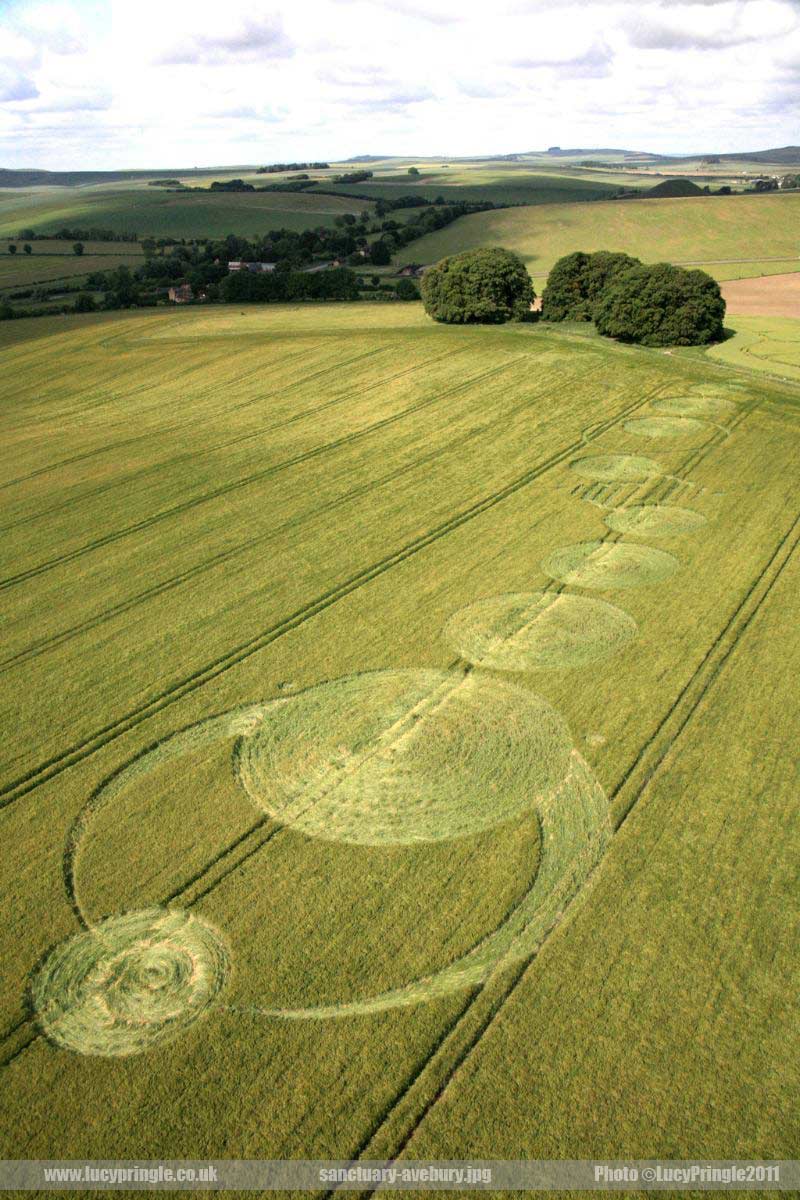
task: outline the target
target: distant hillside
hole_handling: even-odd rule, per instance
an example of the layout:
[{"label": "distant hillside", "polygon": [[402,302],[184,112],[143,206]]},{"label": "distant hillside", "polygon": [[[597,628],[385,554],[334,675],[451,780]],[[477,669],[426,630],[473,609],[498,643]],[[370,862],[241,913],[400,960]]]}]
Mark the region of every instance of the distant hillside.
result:
[{"label": "distant hillside", "polygon": [[[710,159],[717,159],[721,162],[742,162],[789,164],[800,164],[800,146],[787,146],[785,147],[749,152],[717,153],[701,156]],[[678,162],[697,162],[699,155],[680,157],[672,157],[667,161]]]},{"label": "distant hillside", "polygon": [[579,148],[563,148],[555,146],[549,148],[545,151],[529,151],[528,154],[546,154],[552,157],[571,157],[587,155],[620,155],[625,156],[650,157],[643,152],[639,152],[617,148],[593,148],[589,149]]},{"label": "distant hillside", "polygon": [[343,163],[370,163],[384,161],[390,161],[400,156],[386,155],[377,155],[363,154],[340,160]]},{"label": "distant hillside", "polygon": [[[63,172],[34,169],[12,169],[0,168],[0,188],[23,188],[47,186],[69,187],[96,184],[143,180],[167,176],[180,176],[184,178],[196,175],[205,175],[214,168],[187,169],[161,168],[156,170],[98,171],[69,171]],[[221,167],[220,172],[229,173],[236,171],[254,170],[255,167]]]},{"label": "distant hillside", "polygon": [[775,259],[775,270],[790,271],[798,267],[796,230],[800,221],[800,193],[771,193],[747,195],[661,199],[655,204],[645,199],[573,204],[566,210],[563,204],[508,208],[466,216],[410,245],[395,257],[397,262],[433,263],[448,255],[479,247],[501,246],[521,254],[533,275],[545,276],[559,257],[577,251],[590,252],[603,249],[626,252],[648,262],[705,263],[712,274],[725,276],[766,273]]}]

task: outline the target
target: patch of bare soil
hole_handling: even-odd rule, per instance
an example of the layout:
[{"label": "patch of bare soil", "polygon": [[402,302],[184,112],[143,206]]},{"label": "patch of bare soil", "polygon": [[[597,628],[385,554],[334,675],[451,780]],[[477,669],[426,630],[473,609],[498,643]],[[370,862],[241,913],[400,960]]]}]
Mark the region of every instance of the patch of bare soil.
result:
[{"label": "patch of bare soil", "polygon": [[737,280],[726,282],[721,285],[722,294],[727,303],[729,314],[786,317],[800,318],[800,272],[795,273]]}]

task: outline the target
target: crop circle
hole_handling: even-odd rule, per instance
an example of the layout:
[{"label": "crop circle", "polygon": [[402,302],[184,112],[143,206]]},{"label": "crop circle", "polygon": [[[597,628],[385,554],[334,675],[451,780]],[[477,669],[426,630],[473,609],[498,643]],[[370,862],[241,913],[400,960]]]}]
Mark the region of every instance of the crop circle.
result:
[{"label": "crop circle", "polygon": [[309,837],[368,845],[407,844],[476,834],[530,809],[538,796],[552,792],[567,776],[571,743],[565,724],[547,702],[504,681],[474,674],[397,670],[352,676],[319,685],[274,707],[259,727],[237,744],[238,777],[252,800],[272,817]]},{"label": "crop circle", "polygon": [[32,1000],[45,1035],[61,1046],[86,1055],[120,1057],[138,1053],[185,1030],[215,1001],[229,974],[229,956],[217,932],[204,921],[181,910],[152,908],[106,919],[54,948],[32,981]]},{"label": "crop circle", "polygon": [[655,504],[647,504],[613,510],[604,517],[605,523],[612,530],[620,533],[657,538],[673,536],[698,530],[707,524],[707,519],[699,513],[678,506]]},{"label": "crop circle", "polygon": [[444,635],[447,641],[465,660],[491,669],[517,671],[580,666],[613,654],[638,634],[636,622],[619,608],[600,600],[562,593],[537,592],[499,595],[480,600],[456,612],[445,625]]},{"label": "crop circle", "polygon": [[645,586],[659,582],[673,574],[679,567],[678,560],[663,551],[647,546],[617,542],[592,541],[566,546],[556,551],[542,565],[542,569],[552,577],[570,585],[599,590]]},{"label": "crop circle", "polygon": [[731,401],[719,395],[698,395],[675,397],[669,397],[653,401],[652,406],[657,412],[673,416],[691,419],[714,418],[725,416],[736,410],[736,405]]},{"label": "crop circle", "polygon": [[570,468],[584,479],[601,482],[634,482],[646,480],[662,473],[661,467],[649,458],[625,454],[607,454],[589,456],[574,460],[570,464]]}]

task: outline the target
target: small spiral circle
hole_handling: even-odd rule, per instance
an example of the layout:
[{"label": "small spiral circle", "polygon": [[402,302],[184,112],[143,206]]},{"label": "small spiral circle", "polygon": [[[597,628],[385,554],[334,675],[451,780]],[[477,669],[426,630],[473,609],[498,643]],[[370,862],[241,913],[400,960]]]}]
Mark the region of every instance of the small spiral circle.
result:
[{"label": "small spiral circle", "polygon": [[30,987],[34,1006],[45,1034],[58,1045],[88,1055],[119,1057],[139,1053],[155,1043],[175,1036],[189,1026],[212,1004],[226,982],[229,972],[229,956],[216,930],[200,919],[181,910],[153,908],[110,918],[56,946],[37,972]]}]

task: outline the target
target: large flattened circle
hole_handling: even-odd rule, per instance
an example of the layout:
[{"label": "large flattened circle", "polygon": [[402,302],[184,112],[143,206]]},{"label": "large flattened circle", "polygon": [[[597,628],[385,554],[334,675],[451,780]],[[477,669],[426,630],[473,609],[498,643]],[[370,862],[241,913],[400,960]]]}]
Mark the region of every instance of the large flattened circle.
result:
[{"label": "large flattened circle", "polygon": [[646,586],[659,582],[673,574],[679,567],[678,560],[666,552],[642,545],[617,542],[592,541],[567,546],[555,551],[541,566],[548,575],[568,585],[600,590]]},{"label": "large flattened circle", "polygon": [[702,420],[703,418],[716,419],[730,414],[736,410],[736,405],[731,401],[719,395],[697,395],[667,397],[653,401],[652,408],[658,412],[667,416],[692,420]]},{"label": "large flattened circle", "polygon": [[612,510],[604,518],[606,525],[615,532],[637,536],[657,538],[674,536],[689,532],[694,532],[707,525],[707,518],[701,514],[694,511],[676,506],[663,504],[646,504]]},{"label": "large flattened circle", "polygon": [[408,844],[476,834],[532,808],[538,799],[560,787],[568,773],[571,744],[565,724],[547,702],[504,681],[471,673],[390,670],[348,677],[322,684],[272,707],[261,726],[240,741],[237,751],[238,775],[251,800],[271,816],[309,837],[368,845]]},{"label": "large flattened circle", "polygon": [[86,1055],[121,1057],[141,1052],[156,1043],[174,1037],[196,1021],[215,1000],[228,978],[229,956],[217,932],[200,918],[182,911],[153,908],[110,918],[56,946],[37,972],[31,986],[32,999],[40,1023],[47,1036],[58,1045]]},{"label": "large flattened circle", "polygon": [[587,456],[574,460],[569,464],[572,471],[587,480],[599,482],[639,482],[662,474],[662,469],[655,461],[642,456],[626,454],[605,454]]},{"label": "large flattened circle", "polygon": [[447,641],[465,660],[491,669],[513,671],[575,667],[610,656],[638,635],[638,628],[634,619],[618,608],[603,601],[564,593],[539,592],[505,594],[482,599],[456,612],[445,625],[444,635]]}]

